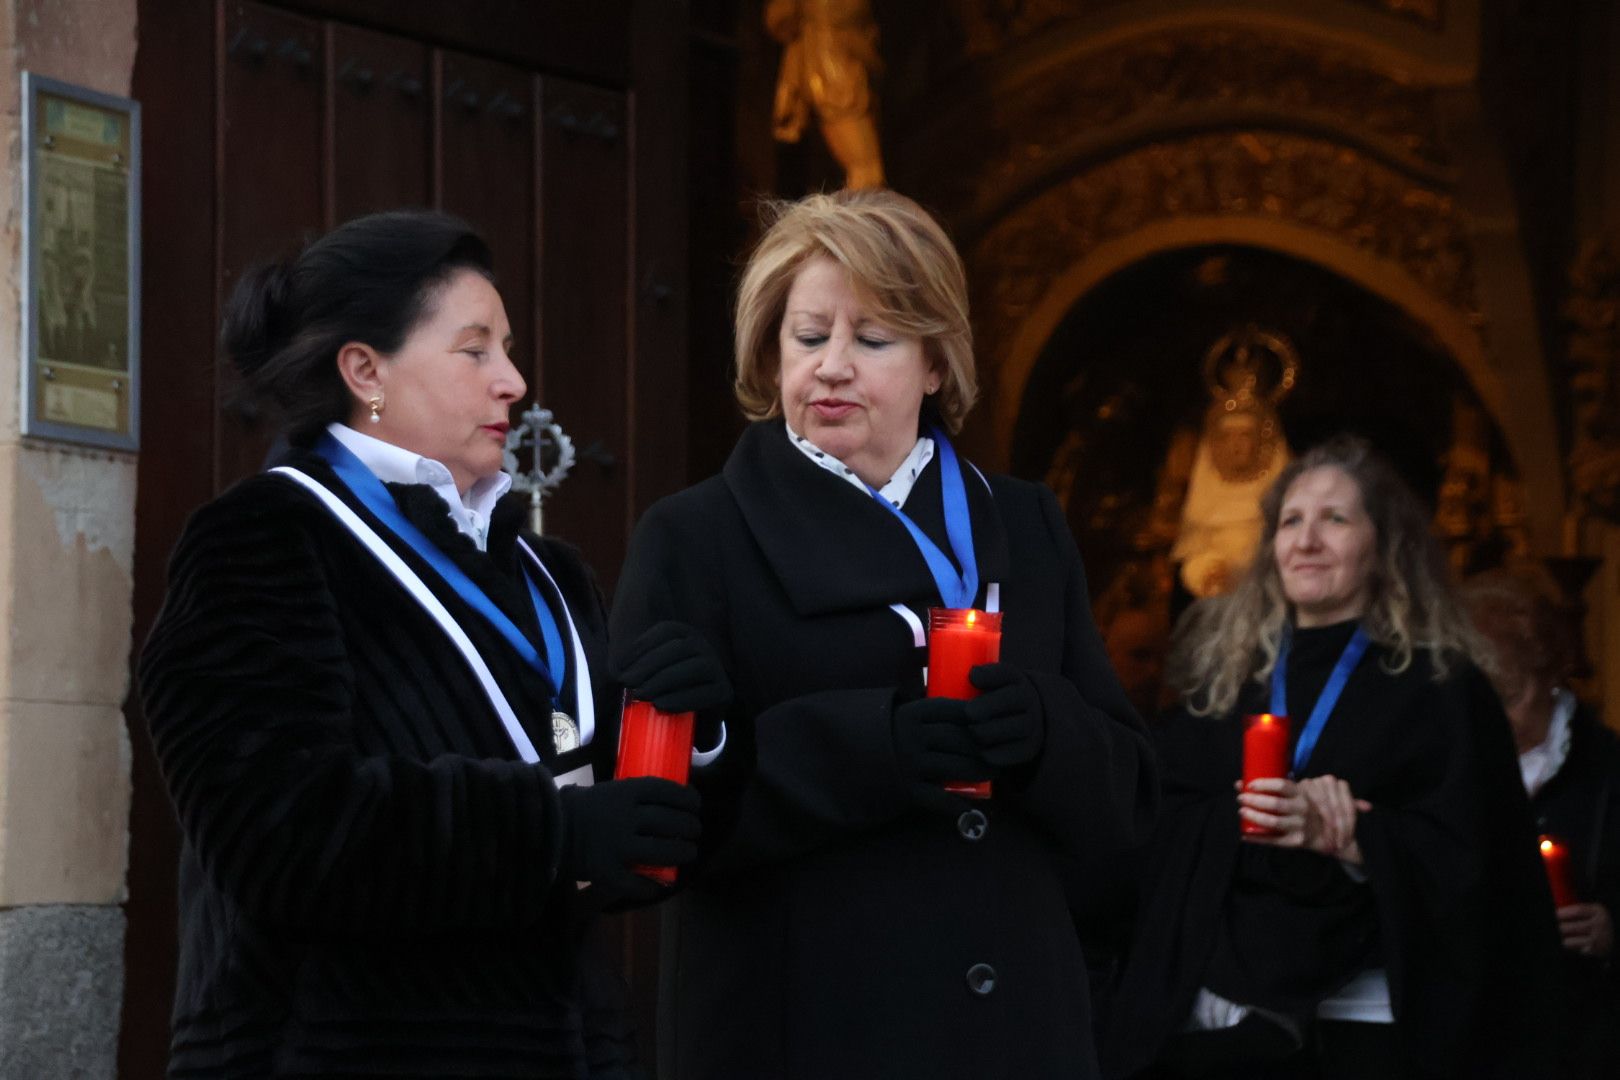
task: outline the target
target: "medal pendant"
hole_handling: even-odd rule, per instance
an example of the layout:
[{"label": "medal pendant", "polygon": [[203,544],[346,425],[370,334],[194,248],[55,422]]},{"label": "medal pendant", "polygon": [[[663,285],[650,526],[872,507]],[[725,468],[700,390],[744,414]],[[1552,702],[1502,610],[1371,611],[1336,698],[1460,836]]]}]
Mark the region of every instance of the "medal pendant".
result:
[{"label": "medal pendant", "polygon": [[552,735],[554,748],[559,755],[579,748],[580,742],[578,726],[572,718],[562,711],[553,711],[551,718]]}]

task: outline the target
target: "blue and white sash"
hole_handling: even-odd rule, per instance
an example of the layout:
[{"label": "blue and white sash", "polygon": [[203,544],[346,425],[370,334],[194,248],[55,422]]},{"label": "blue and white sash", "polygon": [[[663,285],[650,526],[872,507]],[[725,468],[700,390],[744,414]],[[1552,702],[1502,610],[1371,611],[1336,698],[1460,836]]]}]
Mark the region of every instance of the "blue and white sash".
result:
[{"label": "blue and white sash", "polygon": [[[532,765],[542,760],[481,654],[461,626],[417,574],[379,534],[324,484],[289,465],[273,469],[311,492],[343,524],[440,626],[477,678],[521,760]],[[589,745],[595,733],[594,703],[589,669],[583,646],[570,610],[548,569],[524,540],[518,539],[523,552],[555,588],[572,639],[580,746]],[[588,786],[594,777],[590,763],[554,778],[558,787],[574,784]]]}]

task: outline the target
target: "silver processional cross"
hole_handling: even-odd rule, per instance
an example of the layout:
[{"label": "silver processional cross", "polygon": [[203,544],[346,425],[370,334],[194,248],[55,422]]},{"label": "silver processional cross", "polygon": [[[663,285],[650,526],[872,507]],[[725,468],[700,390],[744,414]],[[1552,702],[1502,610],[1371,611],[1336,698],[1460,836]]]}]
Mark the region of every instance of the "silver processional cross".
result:
[{"label": "silver processional cross", "polygon": [[[543,534],[543,499],[559,486],[575,462],[575,452],[572,440],[555,421],[552,412],[536,403],[521,414],[519,424],[508,430],[503,456],[503,469],[513,478],[513,488],[530,494],[531,530],[538,535]],[[529,469],[519,470],[519,451],[530,450]],[[544,466],[548,455],[554,459],[549,469]]]}]

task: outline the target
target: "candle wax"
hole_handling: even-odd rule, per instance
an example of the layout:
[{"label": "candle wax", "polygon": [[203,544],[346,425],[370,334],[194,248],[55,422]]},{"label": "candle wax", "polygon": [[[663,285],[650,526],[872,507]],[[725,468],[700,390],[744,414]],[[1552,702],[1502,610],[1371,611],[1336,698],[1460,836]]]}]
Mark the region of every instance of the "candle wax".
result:
[{"label": "candle wax", "polygon": [[[969,677],[973,666],[998,662],[1001,642],[1000,613],[990,613],[972,609],[930,609],[927,696],[968,700],[978,697],[980,692],[972,684]],[[989,798],[992,792],[989,781],[971,782],[945,783],[945,790],[975,798]]]},{"label": "candle wax", "polygon": [[970,628],[952,628],[931,631],[929,641],[929,665],[928,696],[968,700],[979,696],[979,691],[970,683],[969,674],[974,666],[996,662],[999,656],[1000,634]]},{"label": "candle wax", "polygon": [[[1288,770],[1288,749],[1290,726],[1288,717],[1265,713],[1247,717],[1243,742],[1243,784],[1246,790],[1251,782],[1258,779],[1286,777]],[[1241,832],[1250,835],[1276,835],[1276,831],[1244,819],[1241,824]]]},{"label": "candle wax", "polygon": [[[616,777],[654,776],[685,785],[689,779],[693,742],[694,714],[690,712],[674,714],[663,712],[646,702],[629,700],[622,713]],[[676,867],[650,867],[638,866],[633,868],[636,872],[665,884],[673,884],[676,877]]]},{"label": "candle wax", "polygon": [[1566,844],[1550,836],[1541,836],[1539,842],[1539,848],[1547,875],[1555,908],[1562,908],[1580,902],[1579,894],[1574,887],[1570,863],[1570,851]]}]

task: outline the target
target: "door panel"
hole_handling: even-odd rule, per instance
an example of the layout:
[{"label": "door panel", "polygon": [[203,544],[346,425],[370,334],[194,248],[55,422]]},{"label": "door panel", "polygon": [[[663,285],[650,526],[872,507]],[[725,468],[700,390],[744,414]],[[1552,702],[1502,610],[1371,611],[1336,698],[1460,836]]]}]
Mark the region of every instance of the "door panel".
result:
[{"label": "door panel", "polygon": [[[224,302],[246,268],[259,260],[286,254],[323,225],[323,186],[324,41],[319,23],[251,3],[229,3],[225,8],[222,38],[219,175],[216,191],[219,227],[219,299]],[[217,491],[260,468],[274,436],[264,416],[233,402],[234,379],[222,381],[217,430],[215,482]]]},{"label": "door panel", "polygon": [[521,69],[457,53],[443,53],[439,83],[441,207],[464,218],[491,242],[495,257],[497,282],[516,341],[518,365],[530,383],[530,396],[536,392],[537,357],[533,299],[535,250],[533,229],[535,172],[532,93],[533,76]]},{"label": "door panel", "polygon": [[368,212],[405,207],[424,207],[432,203],[430,159],[432,122],[429,50],[422,43],[329,23],[332,124],[329,225],[334,225]]},{"label": "door panel", "polygon": [[573,438],[582,458],[547,507],[547,528],[580,546],[609,590],[625,550],[628,522],[627,458],[632,449],[627,440],[628,198],[626,117],[623,95],[561,79],[545,78],[539,89],[541,160],[544,180],[540,192],[540,337],[543,366],[542,401]]},{"label": "door panel", "polygon": [[[143,104],[142,223],[146,272],[142,281],[142,448],[138,457],[134,560],[133,643],[137,651],[163,600],[168,555],[187,515],[213,492],[213,419],[216,401],[214,219],[206,210],[214,202],[215,57],[216,28],[212,4],[160,4],[139,13],[143,41],[136,58],[131,94]],[[116,1068],[123,1078],[164,1076],[174,978],[178,913],[174,886],[180,839],[168,796],[147,736],[133,677],[126,709],[131,751],[131,799],[124,966],[126,980]],[[146,40],[161,42],[174,53],[147,47]]]},{"label": "door panel", "polygon": [[[354,24],[370,26],[460,51],[501,59],[530,69],[553,71],[608,84],[622,84],[629,73],[628,29],[645,15],[632,8],[653,6],[631,0],[308,0],[276,0],[282,6]],[[684,35],[666,40],[668,49],[685,48]],[[685,6],[678,0],[654,0],[659,7]]]}]

